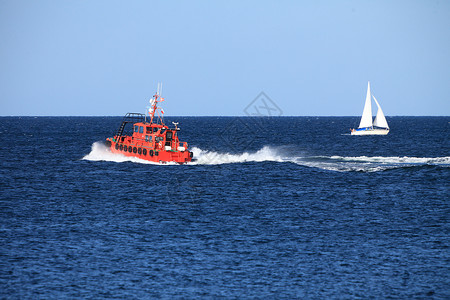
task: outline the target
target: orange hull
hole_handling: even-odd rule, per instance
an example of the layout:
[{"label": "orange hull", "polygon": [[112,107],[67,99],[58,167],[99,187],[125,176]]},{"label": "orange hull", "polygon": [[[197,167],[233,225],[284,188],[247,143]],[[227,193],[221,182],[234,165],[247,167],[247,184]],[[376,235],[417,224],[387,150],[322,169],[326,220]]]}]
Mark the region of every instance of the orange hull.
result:
[{"label": "orange hull", "polygon": [[186,150],[185,151],[169,150],[160,149],[157,145],[156,150],[151,143],[133,143],[133,141],[125,140],[120,143],[114,141],[114,139],[108,138],[106,143],[111,146],[109,146],[112,153],[121,154],[130,157],[134,157],[145,160],[158,163],[175,162],[181,164],[192,161],[192,153]]}]

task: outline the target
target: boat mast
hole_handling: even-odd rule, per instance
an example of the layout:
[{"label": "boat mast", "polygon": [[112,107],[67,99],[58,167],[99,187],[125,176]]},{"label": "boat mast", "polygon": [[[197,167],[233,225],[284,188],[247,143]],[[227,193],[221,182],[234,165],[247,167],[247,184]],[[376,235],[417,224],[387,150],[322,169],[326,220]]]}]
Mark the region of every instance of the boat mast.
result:
[{"label": "boat mast", "polygon": [[[149,110],[150,122],[150,124],[152,124],[156,110],[160,108],[157,107],[157,103],[164,101],[164,98],[161,97],[162,89],[162,83],[158,83],[158,86],[156,94],[152,97],[149,102],[150,102],[151,106]],[[160,118],[161,120],[161,117]]]}]

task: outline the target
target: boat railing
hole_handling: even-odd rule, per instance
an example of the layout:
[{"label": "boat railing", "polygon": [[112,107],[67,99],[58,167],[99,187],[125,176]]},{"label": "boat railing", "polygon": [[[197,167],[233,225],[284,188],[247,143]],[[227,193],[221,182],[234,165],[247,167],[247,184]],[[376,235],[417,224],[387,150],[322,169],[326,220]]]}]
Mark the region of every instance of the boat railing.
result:
[{"label": "boat railing", "polygon": [[122,120],[122,122],[116,134],[117,138],[118,137],[122,136],[124,131],[127,124],[132,124],[136,123],[145,122],[146,121],[146,117],[144,114],[138,113],[127,113]]}]

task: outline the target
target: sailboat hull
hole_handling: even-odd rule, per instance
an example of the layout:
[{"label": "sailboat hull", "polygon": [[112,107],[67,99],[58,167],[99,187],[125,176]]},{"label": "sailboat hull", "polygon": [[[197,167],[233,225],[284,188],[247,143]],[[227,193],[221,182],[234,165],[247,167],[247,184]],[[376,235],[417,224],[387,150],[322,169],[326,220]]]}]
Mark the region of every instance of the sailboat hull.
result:
[{"label": "sailboat hull", "polygon": [[389,133],[389,129],[371,128],[365,128],[361,129],[354,129],[351,131],[351,135],[386,135]]}]

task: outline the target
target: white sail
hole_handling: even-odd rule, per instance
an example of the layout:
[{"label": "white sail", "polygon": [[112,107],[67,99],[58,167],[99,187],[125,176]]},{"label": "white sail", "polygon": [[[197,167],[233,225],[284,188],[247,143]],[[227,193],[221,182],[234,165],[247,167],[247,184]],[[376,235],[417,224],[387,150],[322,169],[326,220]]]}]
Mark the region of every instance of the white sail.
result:
[{"label": "white sail", "polygon": [[378,109],[376,116],[374,120],[373,125],[378,127],[389,128],[389,127],[383,112],[378,102],[374,96],[372,94],[372,96],[374,100],[377,105]]},{"label": "white sail", "polygon": [[370,127],[372,127],[372,114],[371,101],[370,82],[368,82],[368,87],[367,92],[364,109],[363,108],[363,112],[360,123],[359,128]]}]

